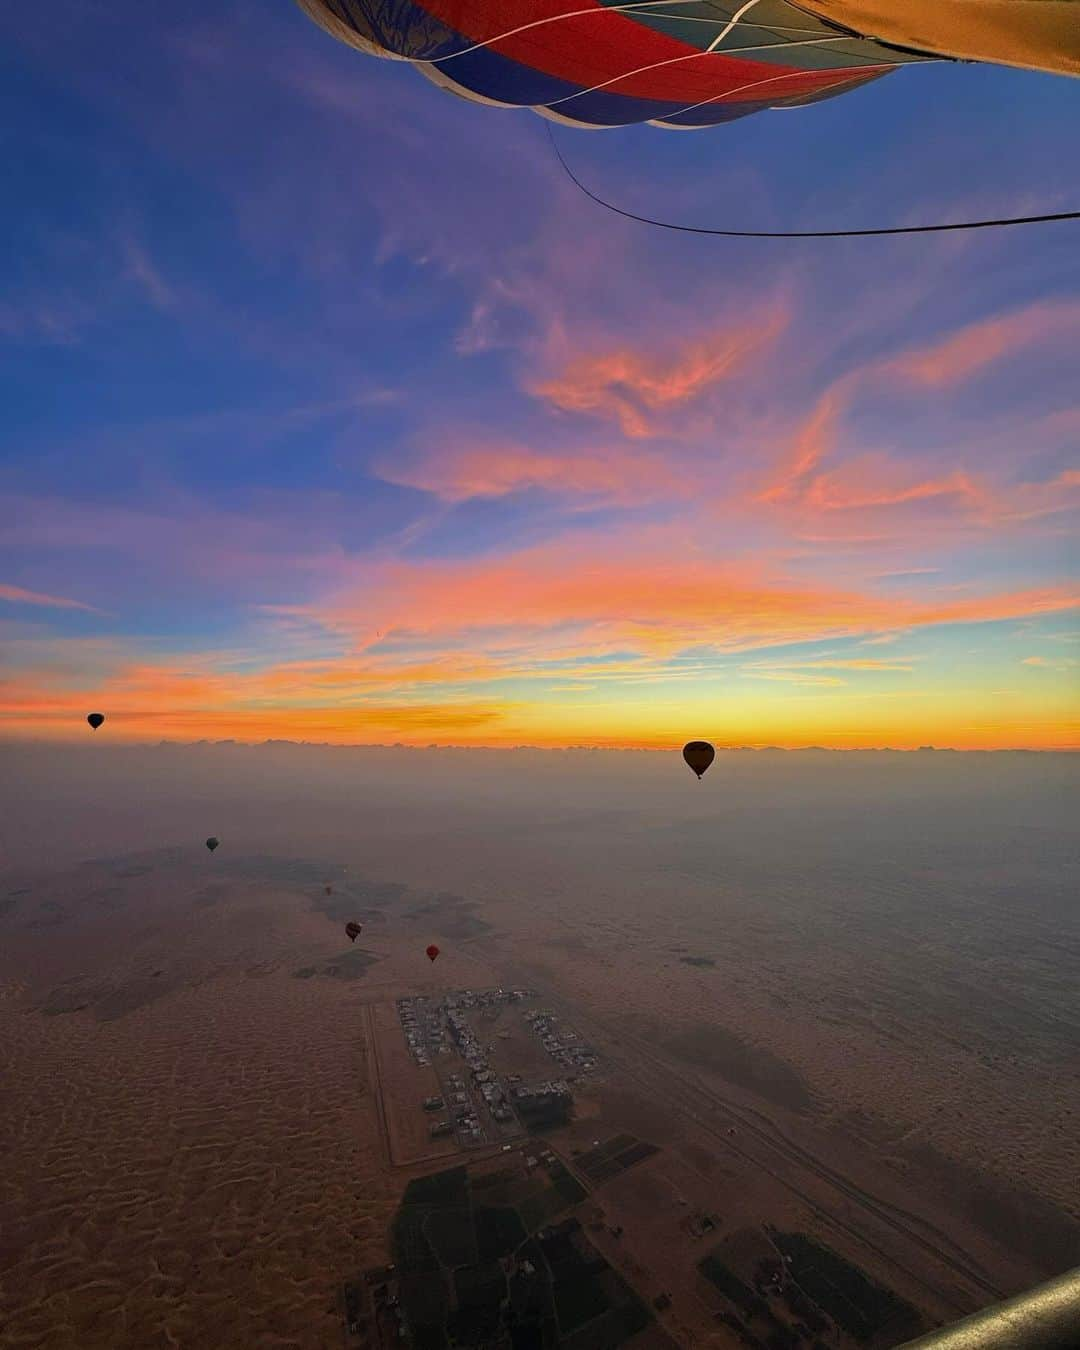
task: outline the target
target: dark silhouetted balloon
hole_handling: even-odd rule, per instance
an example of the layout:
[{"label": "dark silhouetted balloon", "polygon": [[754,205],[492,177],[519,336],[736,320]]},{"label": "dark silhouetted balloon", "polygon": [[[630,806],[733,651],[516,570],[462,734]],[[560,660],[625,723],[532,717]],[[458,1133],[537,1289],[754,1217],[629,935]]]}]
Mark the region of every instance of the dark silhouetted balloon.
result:
[{"label": "dark silhouetted balloon", "polygon": [[87,716],[87,721],[92,729],[96,730],[104,723],[105,719],[104,715],[100,713],[92,713]]},{"label": "dark silhouetted balloon", "polygon": [[209,837],[206,841],[206,846],[212,853],[219,846],[220,840],[216,837]]},{"label": "dark silhouetted balloon", "polygon": [[332,886],[328,884],[325,887],[325,895],[332,895]]},{"label": "dark silhouetted balloon", "polygon": [[345,931],[351,942],[355,942],[356,939],[360,934],[362,930],[362,925],[356,922],[351,921],[345,925]]},{"label": "dark silhouetted balloon", "polygon": [[440,954],[440,949],[433,944],[426,947],[426,954],[433,963]]},{"label": "dark silhouetted balloon", "polygon": [[711,765],[715,756],[715,749],[710,743],[703,741],[693,741],[686,744],[683,749],[683,757],[688,766],[694,771],[699,780]]}]

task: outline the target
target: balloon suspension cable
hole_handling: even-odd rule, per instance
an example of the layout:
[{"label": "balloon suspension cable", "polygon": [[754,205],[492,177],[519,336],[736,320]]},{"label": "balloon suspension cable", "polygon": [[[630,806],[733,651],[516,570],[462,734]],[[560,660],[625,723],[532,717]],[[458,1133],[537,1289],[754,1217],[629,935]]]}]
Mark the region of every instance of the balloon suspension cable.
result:
[{"label": "balloon suspension cable", "polygon": [[1027,216],[979,219],[971,221],[843,230],[768,231],[727,229],[688,225],[654,218],[631,212],[601,197],[582,182],[568,165],[549,124],[546,128],[555,155],[563,171],[578,190],[597,205],[624,218],[657,228],[684,233],[732,238],[787,239],[817,239],[922,234],[1004,227],[1080,219],[1080,210]]}]

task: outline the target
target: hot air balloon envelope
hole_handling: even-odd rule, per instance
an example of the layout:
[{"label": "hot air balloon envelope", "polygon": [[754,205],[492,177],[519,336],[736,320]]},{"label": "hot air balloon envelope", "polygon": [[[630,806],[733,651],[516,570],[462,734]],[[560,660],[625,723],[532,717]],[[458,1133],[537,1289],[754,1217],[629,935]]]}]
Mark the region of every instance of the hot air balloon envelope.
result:
[{"label": "hot air balloon envelope", "polygon": [[103,714],[94,712],[88,715],[86,720],[92,728],[96,730],[104,723],[105,719]]},{"label": "hot air balloon envelope", "polygon": [[432,944],[426,948],[426,953],[429,959],[434,962],[440,953],[440,949],[436,946]]},{"label": "hot air balloon envelope", "polygon": [[798,106],[851,90],[904,64],[945,56],[997,62],[1073,74],[1080,73],[1080,33],[1073,0],[841,0],[710,0],[627,4],[620,0],[297,0],[301,8],[329,34],[360,51],[408,60],[437,85],[476,101],[503,107],[527,106],[547,113],[560,122],[592,127],[646,122],[682,128],[709,127],[766,109]]},{"label": "hot air balloon envelope", "polygon": [[206,841],[206,848],[212,852],[219,846],[220,840],[216,837],[209,837]]},{"label": "hot air balloon envelope", "polygon": [[362,925],[356,922],[351,921],[346,924],[345,931],[350,940],[353,943],[360,934],[362,930]]},{"label": "hot air balloon envelope", "polygon": [[713,762],[715,755],[714,747],[710,743],[703,741],[693,741],[685,745],[683,751],[684,760],[700,779]]}]

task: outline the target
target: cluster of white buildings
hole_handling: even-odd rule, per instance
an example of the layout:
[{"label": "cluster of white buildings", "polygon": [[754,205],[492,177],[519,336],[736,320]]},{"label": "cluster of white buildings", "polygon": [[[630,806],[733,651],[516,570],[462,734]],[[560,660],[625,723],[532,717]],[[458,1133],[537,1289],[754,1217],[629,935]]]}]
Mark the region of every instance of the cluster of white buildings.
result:
[{"label": "cluster of white buildings", "polygon": [[446,1013],[450,1035],[469,1069],[476,1088],[480,1093],[495,1120],[505,1122],[513,1119],[513,1114],[507,1103],[505,1089],[496,1074],[490,1069],[484,1051],[463,1015],[454,1009]]},{"label": "cluster of white buildings", "polygon": [[563,1068],[581,1074],[593,1072],[598,1066],[598,1057],[595,1051],[581,1040],[576,1032],[568,1028],[560,1028],[558,1016],[549,1011],[531,1010],[523,1013],[523,1017],[552,1058]]},{"label": "cluster of white buildings", "polygon": [[440,1009],[430,1007],[427,999],[423,997],[397,999],[396,1006],[407,1045],[415,1061],[421,1065],[430,1065],[430,1052],[433,1047],[439,1054],[449,1054],[450,1047],[446,1042]]},{"label": "cluster of white buildings", "polygon": [[525,989],[506,989],[500,987],[493,989],[476,991],[469,989],[452,991],[446,995],[445,1002],[447,1009],[480,1008],[487,1008],[520,1001],[533,996],[533,991]]}]

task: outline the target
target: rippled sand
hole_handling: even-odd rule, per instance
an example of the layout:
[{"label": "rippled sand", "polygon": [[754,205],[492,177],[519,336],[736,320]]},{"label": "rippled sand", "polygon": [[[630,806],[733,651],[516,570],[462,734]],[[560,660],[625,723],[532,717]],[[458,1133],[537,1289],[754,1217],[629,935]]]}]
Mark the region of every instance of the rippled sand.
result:
[{"label": "rippled sand", "polygon": [[[342,1278],[380,1258],[392,1196],[380,1168],[372,1103],[367,1089],[357,991],[338,980],[293,978],[290,949],[338,949],[328,924],[295,904],[292,916],[271,901],[264,931],[230,923],[230,914],[252,905],[249,888],[240,897],[220,896],[202,927],[221,939],[211,971],[178,947],[184,931],[200,945],[190,905],[170,921],[158,911],[144,965],[168,982],[179,963],[180,981],[167,995],[123,1013],[107,994],[82,1011],[49,1015],[36,1009],[45,991],[25,976],[36,967],[23,943],[24,974],[5,968],[6,996],[0,1003],[0,1051],[5,1089],[0,1096],[0,1341],[11,1348],[340,1346],[338,1287]],[[130,985],[131,948],[93,946],[92,924],[38,931],[37,943],[65,945],[64,959],[99,980],[118,966]]]}]

